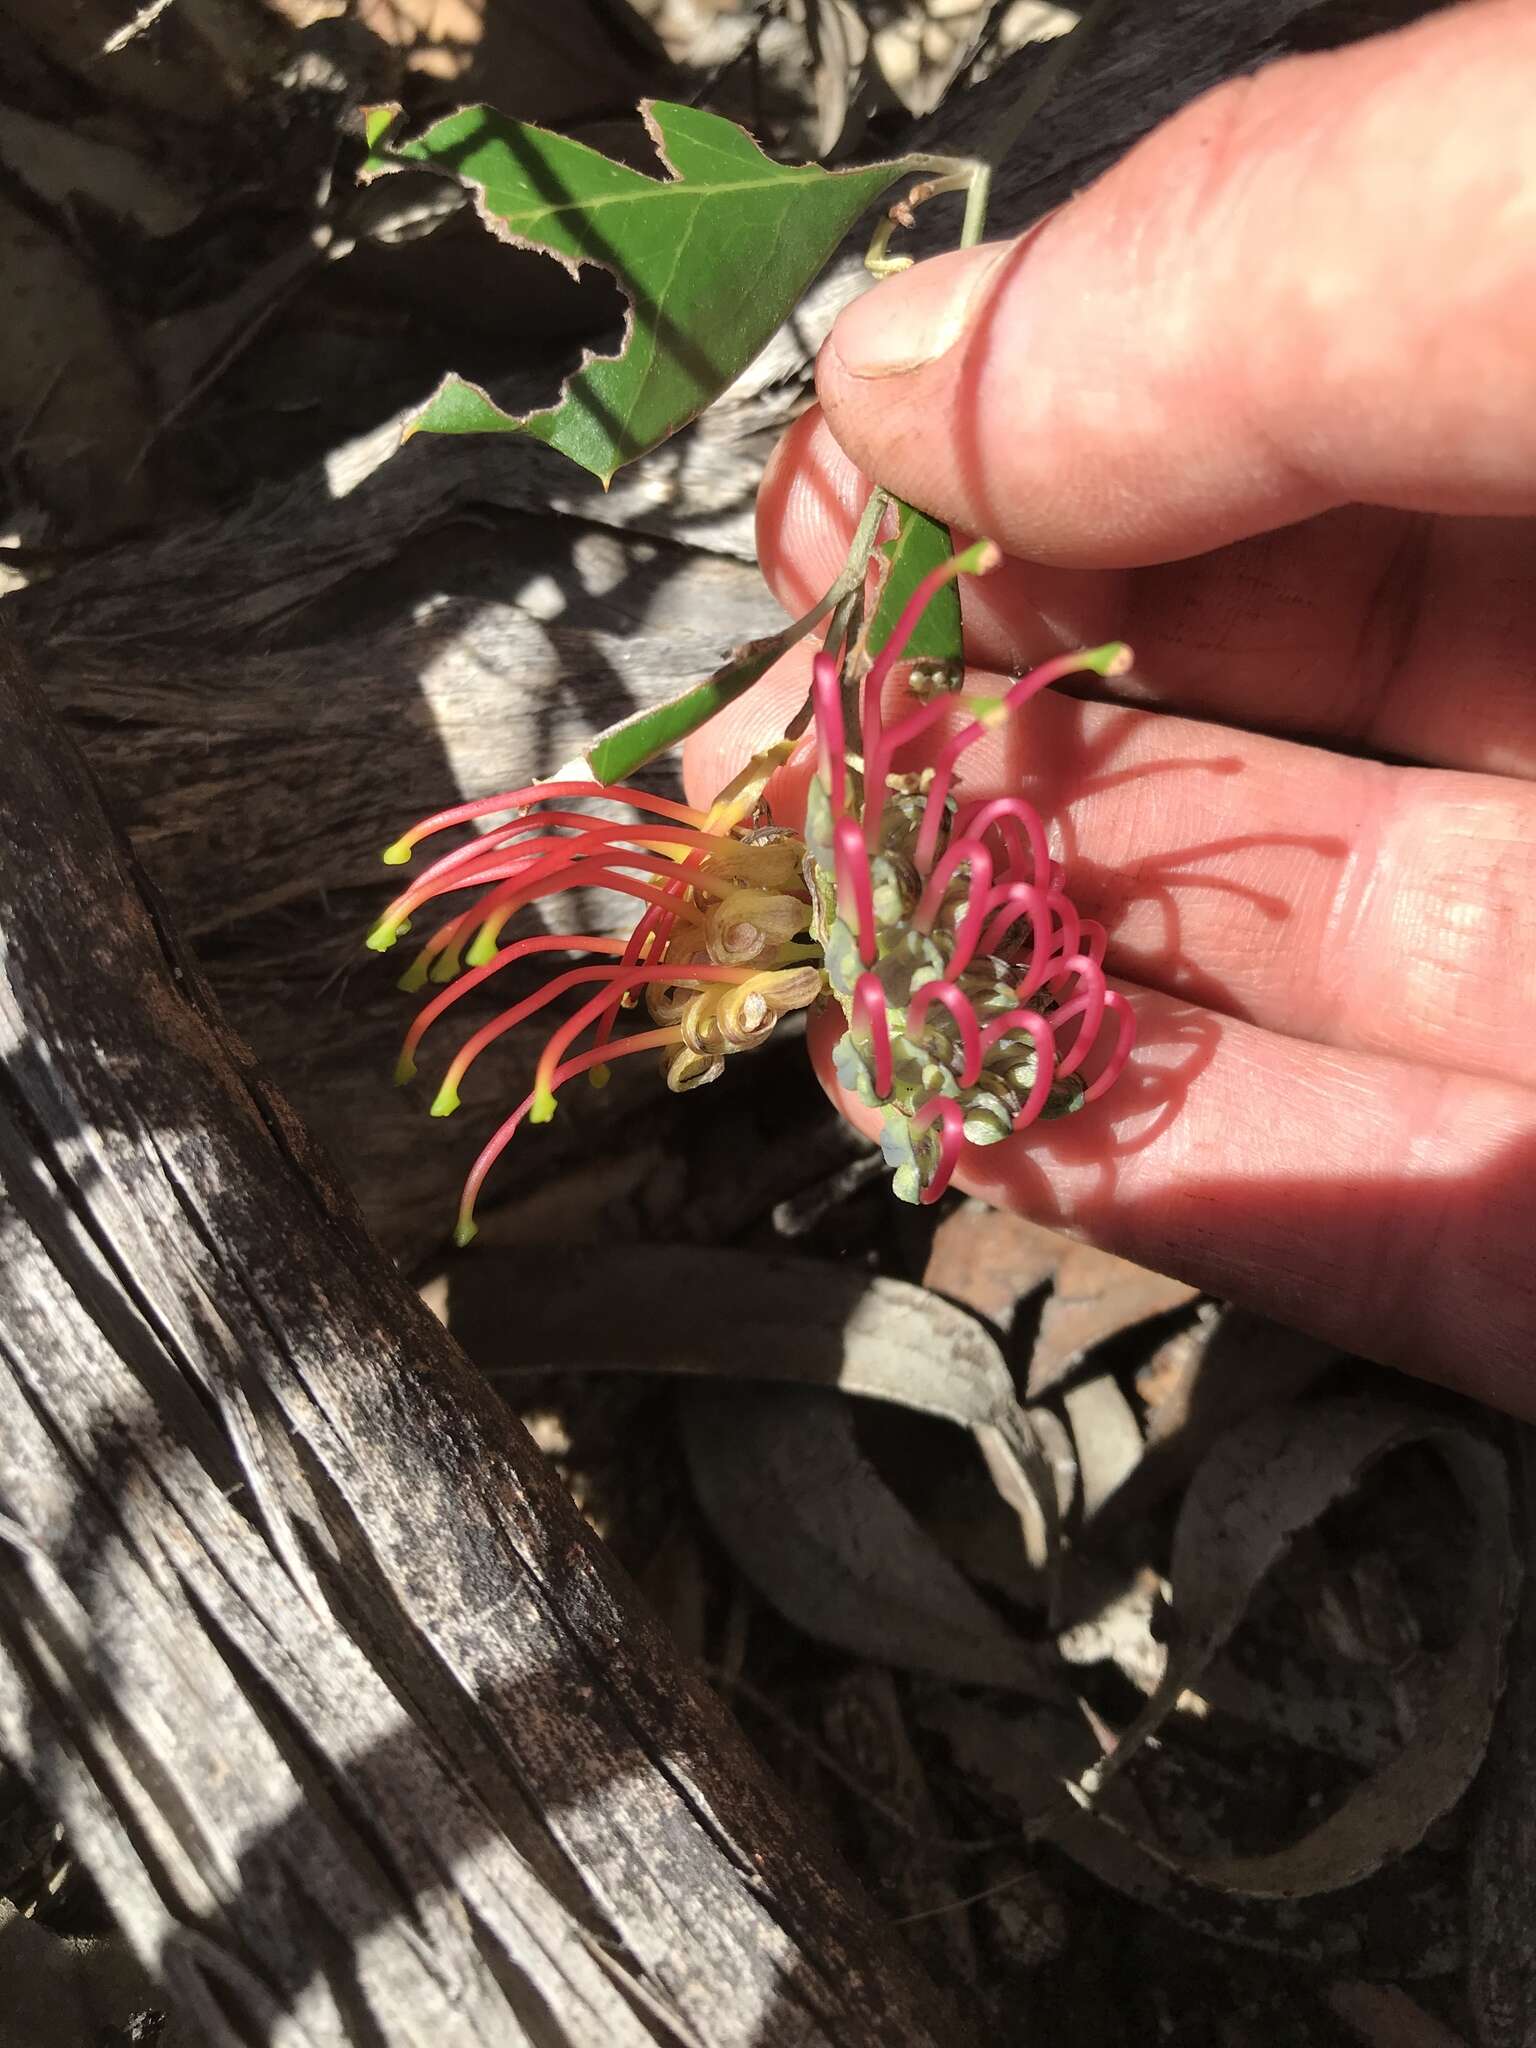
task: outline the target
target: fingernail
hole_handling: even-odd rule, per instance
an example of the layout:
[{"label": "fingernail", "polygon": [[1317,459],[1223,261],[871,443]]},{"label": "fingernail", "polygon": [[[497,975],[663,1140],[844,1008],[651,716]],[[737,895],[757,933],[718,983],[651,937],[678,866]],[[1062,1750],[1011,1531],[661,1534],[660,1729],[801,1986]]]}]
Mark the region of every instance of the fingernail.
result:
[{"label": "fingernail", "polygon": [[955,252],[929,260],[875,287],[845,308],[832,329],[831,345],[842,367],[851,375],[868,378],[890,377],[917,370],[944,355],[963,336],[1010,245]]}]

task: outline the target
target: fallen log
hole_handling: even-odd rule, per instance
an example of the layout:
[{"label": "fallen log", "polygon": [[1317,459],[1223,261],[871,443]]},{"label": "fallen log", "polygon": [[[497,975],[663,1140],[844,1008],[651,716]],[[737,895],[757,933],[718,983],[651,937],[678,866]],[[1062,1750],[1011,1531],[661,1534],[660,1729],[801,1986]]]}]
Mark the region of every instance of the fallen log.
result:
[{"label": "fallen log", "polygon": [[0,648],[0,1635],[0,1750],[62,1821],[132,1944],[201,2040],[221,2044],[637,2044],[674,2039],[714,2048],[929,2043],[956,2023],[665,1637],[523,1432],[374,1245],[341,1181],[226,1022],[104,808],[83,761],[7,646]]}]

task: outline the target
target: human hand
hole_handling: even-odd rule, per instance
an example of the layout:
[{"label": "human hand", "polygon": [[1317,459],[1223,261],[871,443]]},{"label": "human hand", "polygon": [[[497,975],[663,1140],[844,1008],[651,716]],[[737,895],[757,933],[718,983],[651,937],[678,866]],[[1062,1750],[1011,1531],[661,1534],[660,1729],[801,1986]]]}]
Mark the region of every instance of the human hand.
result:
[{"label": "human hand", "polygon": [[[810,605],[839,569],[871,477],[1013,558],[965,593],[968,654],[979,670],[1012,671],[1059,648],[1125,637],[1138,658],[1126,683],[1036,699],[1022,725],[966,756],[965,795],[1023,789],[1051,822],[1077,907],[1110,929],[1109,967],[1136,1006],[1140,1038],[1129,1072],[1099,1104],[962,1159],[958,1184],[1342,1343],[1536,1417],[1536,130],[1536,11],[1523,0],[1484,0],[1349,50],[1285,62],[1200,99],[1023,240],[941,257],[876,288],[844,313],[820,359],[820,403],[781,444],[758,503],[763,570],[791,614]],[[809,643],[689,745],[689,800],[705,801],[804,701]],[[781,816],[804,800],[804,759],[770,793]],[[843,1098],[845,1113],[871,1131],[879,1116]]]}]

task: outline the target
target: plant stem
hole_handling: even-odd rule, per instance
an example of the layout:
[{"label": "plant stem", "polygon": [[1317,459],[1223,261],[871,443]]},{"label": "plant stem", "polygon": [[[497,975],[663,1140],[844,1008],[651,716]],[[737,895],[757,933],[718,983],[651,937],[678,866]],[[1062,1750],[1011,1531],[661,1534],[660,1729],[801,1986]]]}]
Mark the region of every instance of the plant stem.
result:
[{"label": "plant stem", "polygon": [[[978,154],[990,171],[997,167],[1058,86],[1067,69],[1080,60],[1114,8],[1117,0],[1090,0],[1075,26],[1065,35],[1053,39],[1051,50],[1018,100],[1004,110]],[[979,239],[988,199],[984,190],[980,200],[981,219],[971,240],[962,240],[962,246],[970,246]],[[968,202],[966,231],[971,229],[971,208]]]},{"label": "plant stem", "polygon": [[983,161],[977,163],[967,189],[966,203],[959,247],[964,249],[976,246],[983,239],[992,178],[992,164]]}]

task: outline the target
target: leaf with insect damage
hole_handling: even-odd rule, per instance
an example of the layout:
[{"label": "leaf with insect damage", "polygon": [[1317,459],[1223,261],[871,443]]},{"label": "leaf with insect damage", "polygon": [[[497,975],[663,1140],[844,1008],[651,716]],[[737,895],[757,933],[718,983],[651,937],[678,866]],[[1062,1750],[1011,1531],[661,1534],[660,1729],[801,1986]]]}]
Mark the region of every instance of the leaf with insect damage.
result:
[{"label": "leaf with insect damage", "polygon": [[863,210],[911,170],[904,159],[829,173],[816,165],[786,166],[769,159],[741,127],[701,110],[655,100],[641,109],[667,176],[649,176],[569,138],[481,107],[465,108],[394,148],[387,143],[391,109],[371,110],[365,178],[411,163],[451,173],[472,191],[481,218],[501,240],[549,254],[575,275],[586,265],[612,273],[629,300],[624,343],[616,356],[587,355],[550,407],[518,418],[502,411],[482,389],[453,374],[444,381],[410,430],[440,433],[523,433],[548,443],[604,481],[698,415],[758,354]]}]

